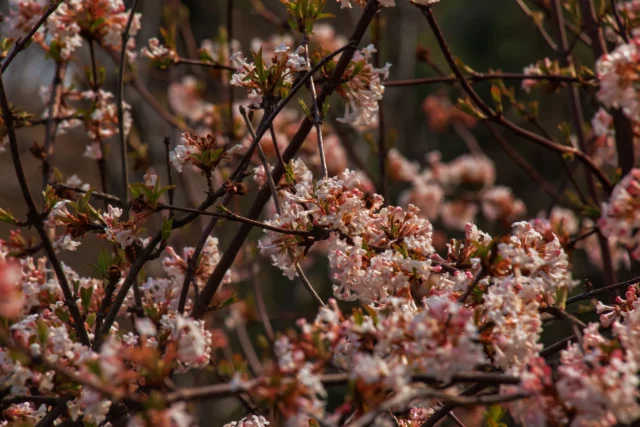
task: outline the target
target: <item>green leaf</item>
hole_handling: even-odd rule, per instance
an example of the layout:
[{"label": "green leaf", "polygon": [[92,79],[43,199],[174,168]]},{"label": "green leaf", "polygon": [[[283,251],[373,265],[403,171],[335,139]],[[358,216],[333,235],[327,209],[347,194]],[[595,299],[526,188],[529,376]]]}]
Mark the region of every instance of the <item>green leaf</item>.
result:
[{"label": "green leaf", "polygon": [[93,291],[93,287],[88,287],[90,288],[81,288],[80,291],[83,312],[86,313],[89,311],[89,308]]},{"label": "green leaf", "polygon": [[10,211],[0,208],[0,222],[3,222],[8,223],[14,225],[18,222],[17,221],[11,213]]},{"label": "green leaf", "polygon": [[492,86],[491,89],[491,95],[493,100],[496,107],[497,114],[501,114],[503,110],[502,98],[502,94],[500,89],[496,86]]},{"label": "green leaf", "polygon": [[168,218],[170,219],[164,219],[162,225],[161,232],[163,240],[168,240],[171,234],[172,228],[173,218]]},{"label": "green leaf", "polygon": [[473,106],[468,98],[466,99],[458,99],[457,107],[462,111],[467,114],[478,119],[483,120],[487,118],[483,113]]},{"label": "green leaf", "polygon": [[46,323],[42,318],[38,318],[36,322],[36,335],[39,342],[43,344],[47,343],[49,334],[48,327]]}]

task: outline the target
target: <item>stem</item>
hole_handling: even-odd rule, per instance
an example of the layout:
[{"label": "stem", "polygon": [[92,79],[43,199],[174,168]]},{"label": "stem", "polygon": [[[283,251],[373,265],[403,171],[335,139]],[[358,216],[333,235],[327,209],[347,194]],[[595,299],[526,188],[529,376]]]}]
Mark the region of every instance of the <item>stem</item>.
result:
[{"label": "stem", "polygon": [[543,23],[536,19],[533,13],[523,0],[516,0],[516,2],[525,14],[532,19],[532,21],[547,44],[553,51],[558,51],[558,47],[552,38],[544,27]]},{"label": "stem", "polygon": [[127,46],[130,35],[130,31],[135,14],[135,10],[138,4],[138,0],[134,0],[128,18],[125,28],[121,35],[122,39],[119,69],[119,76],[117,100],[118,116],[118,122],[120,149],[121,165],[122,195],[122,199],[124,203],[124,221],[128,220],[129,214],[129,194],[128,187],[129,177],[127,153],[127,146],[124,125],[124,74],[126,62]]},{"label": "stem", "polygon": [[174,201],[174,192],[172,174],[171,166],[170,161],[170,149],[171,137],[165,137],[163,142],[165,146],[165,158],[167,174],[168,182],[170,189],[168,190],[169,202],[170,205],[173,205]]},{"label": "stem", "polygon": [[[328,178],[328,172],[324,148],[322,130],[322,119],[320,115],[319,107],[318,109],[316,86],[312,76],[309,80],[309,84],[312,100],[312,113],[317,137],[319,154],[320,158],[322,175],[324,179]],[[310,59],[308,49],[308,36],[305,31],[305,35],[303,43],[306,62],[310,66]]]},{"label": "stem", "polygon": [[51,179],[53,158],[54,154],[54,145],[57,134],[57,129],[60,122],[54,118],[57,117],[62,97],[63,89],[63,83],[68,66],[68,61],[57,62],[51,87],[49,104],[47,109],[48,115],[45,121],[44,155],[43,168],[43,189],[47,186]]},{"label": "stem", "polygon": [[[378,190],[383,198],[387,200],[386,169],[387,151],[386,147],[385,136],[384,110],[383,99],[378,102],[378,139],[377,143],[378,155],[379,179]],[[381,30],[381,15],[379,14],[375,16],[374,31],[374,44],[376,47],[376,51],[374,54],[374,64],[376,68],[380,68]]]},{"label": "stem", "polygon": [[[91,196],[93,197],[115,203],[115,204],[122,205],[122,200],[118,197],[111,194],[96,191],[92,191]],[[85,194],[89,191],[81,188],[61,183],[54,183],[52,186],[55,189],[53,190],[64,189],[72,191],[83,194]]]},{"label": "stem", "polygon": [[640,283],[640,276],[632,279],[611,285],[603,287],[593,290],[576,295],[567,299],[566,301],[566,305],[572,304],[583,300],[590,299],[595,296],[613,290],[624,288],[635,284]]},{"label": "stem", "polygon": [[178,306],[178,313],[183,314],[185,309],[190,284],[194,277],[197,267],[200,255],[208,238],[219,219],[218,217],[212,217],[211,219],[205,228],[192,255],[189,259],[182,286]]},{"label": "stem", "polygon": [[235,72],[236,68],[226,65],[213,62],[184,58],[178,58],[174,65],[178,65],[185,64],[195,65],[210,68],[216,70],[226,70]]},{"label": "stem", "polygon": [[306,237],[317,237],[317,233],[313,231],[289,229],[282,228],[270,225],[265,223],[240,216],[229,211],[225,213],[219,213],[196,209],[183,207],[173,206],[162,204],[158,204],[158,209],[174,210],[177,211],[191,213],[195,213],[199,215],[208,216],[225,219],[232,221],[238,222],[271,231],[284,234],[301,236]]},{"label": "stem", "polygon": [[27,206],[29,220],[36,229],[48,258],[51,263],[64,296],[67,307],[75,325],[79,341],[86,346],[90,346],[90,340],[84,325],[84,320],[79,310],[65,274],[61,264],[56,254],[50,239],[45,228],[44,222],[36,206],[28,186],[26,177],[19,152],[18,144],[13,121],[8,102],[2,77],[0,75],[0,107],[2,110],[4,123],[6,127],[13,163],[20,186],[23,197]]},{"label": "stem", "polygon": [[[574,83],[585,84],[580,78],[568,75],[527,75],[520,73],[502,73],[496,72],[494,73],[476,73],[464,77],[467,81],[474,82],[497,80],[519,81],[526,80],[537,80],[542,81]],[[392,87],[398,87],[424,85],[438,83],[456,83],[459,79],[455,76],[443,76],[441,77],[431,77],[402,80],[393,80],[384,82],[385,88]]]},{"label": "stem", "polygon": [[[227,0],[227,26],[226,30],[227,34],[228,53],[230,59],[233,54],[232,50],[233,46],[233,35],[234,31],[233,22],[233,0]],[[228,104],[229,116],[228,133],[231,140],[234,133],[234,113],[233,109],[234,99],[234,89],[232,85],[228,81]],[[232,71],[236,71],[234,68]]]}]

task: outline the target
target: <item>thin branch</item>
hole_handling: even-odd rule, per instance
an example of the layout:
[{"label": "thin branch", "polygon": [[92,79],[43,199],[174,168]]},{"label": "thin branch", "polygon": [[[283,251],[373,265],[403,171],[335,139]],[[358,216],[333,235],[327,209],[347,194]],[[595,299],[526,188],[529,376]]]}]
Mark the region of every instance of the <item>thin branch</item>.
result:
[{"label": "thin branch", "polygon": [[[387,199],[387,182],[386,175],[387,153],[387,148],[385,139],[386,133],[383,98],[378,103],[378,135],[377,146],[378,156],[379,182],[377,186],[377,190],[384,199]],[[381,68],[380,56],[381,42],[381,24],[382,26],[381,13],[375,16],[374,25],[374,44],[376,48],[374,55],[374,64],[377,69]]]},{"label": "thin branch", "polygon": [[248,333],[244,320],[241,315],[241,314],[233,310],[231,314],[234,321],[234,329],[235,329],[241,346],[246,359],[253,374],[253,375],[258,376],[262,374],[263,370],[262,364],[256,353]]},{"label": "thin branch", "polygon": [[212,217],[211,219],[205,228],[195,248],[193,253],[189,259],[182,286],[178,306],[178,313],[183,314],[185,309],[188,292],[196,271],[200,255],[213,229],[216,225],[220,217]]},{"label": "thin branch", "polygon": [[[436,423],[446,416],[447,416],[450,411],[454,409],[458,406],[455,403],[449,402],[433,413],[422,425],[422,427],[432,427],[436,425]],[[481,384],[477,384],[472,386],[464,391],[458,396],[471,396],[476,394],[480,392],[488,386]]]},{"label": "thin branch", "polygon": [[[269,185],[276,209],[276,212],[280,215],[282,213],[277,190],[274,180],[271,174],[271,169],[264,152],[260,144],[257,145],[258,153],[264,168],[268,184]],[[304,286],[313,298],[320,306],[324,306],[324,303],[315,290],[296,259],[292,248],[287,248],[287,252],[293,264],[297,274]],[[247,128],[254,139],[256,138],[255,132],[244,107],[240,107],[240,111],[245,121]],[[278,147],[275,133],[271,124],[272,139],[275,147]],[[284,161],[280,160],[279,165],[284,168]]]},{"label": "thin branch", "polygon": [[607,292],[613,290],[621,289],[635,284],[640,283],[640,276],[632,279],[611,285],[603,287],[579,294],[569,298],[566,301],[566,305],[573,304],[573,303],[593,298],[593,297]]},{"label": "thin branch", "polygon": [[537,169],[530,164],[523,156],[508,143],[495,127],[495,125],[489,122],[485,122],[487,128],[503,151],[534,181],[558,203],[562,202],[567,203],[572,205],[573,203],[568,199],[557,191],[555,187],[550,183],[539,173]]},{"label": "thin branch", "polygon": [[54,145],[57,133],[58,126],[60,121],[56,120],[62,97],[63,89],[63,83],[66,73],[68,65],[67,61],[56,62],[53,80],[51,85],[50,96],[47,112],[47,117],[45,121],[44,154],[43,163],[43,187],[44,189],[51,179],[54,151]]},{"label": "thin branch", "polygon": [[[120,206],[123,206],[122,200],[118,197],[114,195],[97,191],[92,191],[91,196],[97,199],[105,200],[116,204]],[[52,186],[54,190],[63,189],[83,194],[85,194],[89,191],[81,188],[61,183],[53,183]]]},{"label": "thin branch", "polygon": [[[568,75],[527,75],[520,73],[513,73],[491,72],[489,73],[476,73],[463,77],[470,82],[476,82],[498,80],[517,81],[528,80],[547,81],[561,83],[574,83],[585,84],[581,78]],[[454,76],[443,76],[439,77],[431,77],[402,80],[393,80],[384,82],[385,88],[390,87],[400,87],[432,84],[439,83],[454,83],[458,81],[458,77]]]},{"label": "thin branch", "polygon": [[205,216],[211,216],[228,220],[252,225],[252,226],[279,233],[307,237],[317,237],[318,233],[314,231],[286,229],[270,225],[265,223],[240,216],[227,210],[225,213],[221,213],[213,212],[190,208],[174,206],[163,204],[158,204],[158,209],[172,210],[181,212],[194,213]]},{"label": "thin branch", "polygon": [[471,396],[454,396],[429,389],[420,389],[418,390],[412,390],[398,394],[392,398],[378,405],[349,425],[349,427],[364,427],[372,423],[379,414],[400,406],[405,406],[415,399],[424,398],[432,398],[446,401],[452,405],[461,406],[489,405],[499,403],[503,403],[523,399],[530,396],[524,393],[487,395]]},{"label": "thin branch", "polygon": [[167,173],[168,185],[171,188],[168,190],[169,200],[169,204],[173,206],[174,200],[174,192],[172,175],[172,171],[170,159],[170,149],[171,137],[165,137],[163,141],[165,148],[165,157],[166,169]]},{"label": "thin branch", "polygon": [[127,48],[128,41],[130,37],[130,31],[135,15],[135,11],[138,4],[138,0],[134,0],[130,10],[127,22],[121,36],[122,40],[120,61],[119,68],[119,76],[117,102],[118,114],[118,122],[120,149],[121,167],[122,200],[124,203],[124,220],[126,221],[129,216],[129,192],[128,188],[129,178],[126,136],[124,126],[124,75],[126,62]]},{"label": "thin branch", "polygon": [[9,106],[2,77],[0,75],[0,107],[2,110],[4,123],[7,131],[12,158],[23,197],[27,206],[27,214],[30,222],[36,229],[48,258],[52,265],[65,299],[66,304],[73,320],[76,328],[79,341],[86,346],[90,346],[90,340],[84,325],[84,320],[77,305],[69,283],[46,230],[43,219],[36,206],[29,188],[21,159],[12,115]]},{"label": "thin branch", "polygon": [[618,33],[623,39],[626,44],[629,44],[629,39],[626,28],[622,21],[617,7],[616,0],[610,0],[611,9],[615,20],[618,27]]},{"label": "thin branch", "polygon": [[541,312],[550,314],[556,318],[562,320],[567,320],[583,329],[587,327],[587,325],[576,317],[562,309],[554,306],[546,307],[540,311]]},{"label": "thin branch", "polygon": [[[321,165],[322,176],[324,179],[328,178],[328,172],[324,147],[322,129],[322,121],[317,100],[317,96],[316,85],[312,76],[309,78],[309,84],[312,100],[312,111],[316,132]],[[305,39],[303,45],[304,47],[305,59],[310,66],[310,59],[308,49],[308,38],[305,32]]]},{"label": "thin branch", "polygon": [[236,68],[226,65],[208,61],[199,60],[184,58],[178,58],[174,65],[188,64],[193,65],[200,66],[217,70],[226,70],[235,72]]},{"label": "thin branch", "polygon": [[34,25],[24,37],[17,39],[11,51],[3,61],[0,67],[0,74],[3,74],[10,64],[20,51],[24,50],[31,39],[40,28],[44,24],[51,14],[53,14],[56,10],[64,1],[62,0],[58,0],[51,3],[42,16],[38,19]]},{"label": "thin branch", "polygon": [[516,0],[517,4],[528,17],[531,18],[538,31],[549,47],[554,51],[558,51],[558,47],[552,38],[544,27],[543,23],[538,20],[535,16],[533,11],[529,8],[523,0]]},{"label": "thin branch", "polygon": [[[166,399],[168,403],[179,401],[191,401],[201,399],[226,397],[232,395],[245,392],[249,392],[260,382],[259,378],[236,385],[226,384],[220,384],[208,385],[200,387],[180,389],[168,394]],[[469,372],[470,373],[459,373],[452,376],[450,384],[476,382],[484,388],[490,385],[500,385],[505,384],[516,385],[521,383],[520,378],[509,375],[497,373]],[[321,376],[320,380],[324,386],[341,386],[349,383],[349,378],[348,374],[342,373],[326,374]],[[411,381],[415,383],[436,384],[441,383],[435,377],[426,375],[415,375],[411,377]],[[448,395],[448,398],[457,397]]]},{"label": "thin branch", "polygon": [[59,416],[63,415],[67,408],[67,401],[71,400],[71,397],[65,397],[59,402],[55,405],[52,408],[34,427],[44,427],[54,425],[54,423]]}]

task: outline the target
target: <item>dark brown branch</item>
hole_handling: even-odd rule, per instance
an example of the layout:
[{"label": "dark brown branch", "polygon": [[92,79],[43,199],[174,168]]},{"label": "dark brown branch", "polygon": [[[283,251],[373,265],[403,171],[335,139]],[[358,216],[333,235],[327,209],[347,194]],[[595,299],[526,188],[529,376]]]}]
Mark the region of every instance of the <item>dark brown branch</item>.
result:
[{"label": "dark brown branch", "polygon": [[55,273],[64,296],[67,307],[75,325],[79,341],[86,346],[90,346],[90,340],[84,325],[84,320],[77,305],[69,283],[46,230],[43,219],[36,206],[29,188],[20,155],[13,119],[8,102],[2,77],[0,75],[0,106],[2,109],[4,122],[7,132],[13,163],[20,186],[23,197],[27,206],[27,214],[30,222],[35,228],[42,242],[45,251]]},{"label": "dark brown branch", "polygon": [[43,163],[43,187],[44,189],[51,179],[54,151],[54,144],[56,137],[59,121],[55,119],[57,117],[62,97],[63,89],[63,81],[66,74],[68,61],[56,62],[53,81],[51,85],[50,98],[47,111],[48,116],[45,120],[44,154]]},{"label": "dark brown branch", "polygon": [[[578,77],[566,75],[527,75],[520,73],[513,73],[491,72],[489,73],[476,73],[464,77],[467,81],[474,82],[501,80],[515,81],[530,80],[571,83],[575,83],[584,84],[584,81]],[[430,77],[405,80],[393,80],[384,82],[385,88],[390,87],[399,87],[431,84],[440,83],[454,83],[458,81],[458,77],[454,76],[444,76],[440,77]]]},{"label": "dark brown branch", "polygon": [[589,299],[612,290],[622,289],[635,284],[640,283],[640,276],[632,279],[611,285],[603,287],[579,294],[569,298],[566,301],[566,305],[573,304],[573,303]]},{"label": "dark brown branch", "polygon": [[[111,194],[96,191],[91,192],[91,197],[112,202],[122,207],[122,200],[118,197]],[[86,194],[88,191],[81,188],[61,183],[55,183],[51,185],[55,190],[62,189],[68,190],[82,194]]]},{"label": "dark brown branch", "polygon": [[235,72],[236,70],[234,67],[213,62],[207,61],[199,60],[184,58],[178,58],[178,60],[173,64],[177,65],[186,64],[200,66],[210,68],[216,70],[226,70]]},{"label": "dark brown branch", "polygon": [[516,0],[517,4],[528,17],[531,18],[538,31],[547,44],[554,52],[559,50],[557,45],[544,27],[543,23],[538,21],[535,17],[534,14],[524,1],[525,0]]},{"label": "dark brown branch", "polygon": [[248,224],[252,226],[279,233],[307,237],[318,237],[318,233],[314,231],[286,229],[270,225],[265,223],[240,216],[229,211],[222,213],[213,212],[190,208],[166,205],[164,204],[158,204],[158,209],[171,210],[189,213],[195,213],[199,215],[215,217],[241,223]]},{"label": "dark brown branch", "polygon": [[118,120],[118,127],[120,148],[121,172],[122,197],[121,198],[124,203],[124,220],[126,221],[129,216],[129,192],[128,187],[129,177],[127,153],[127,146],[124,125],[124,76],[127,52],[127,46],[130,36],[130,31],[135,15],[135,11],[138,4],[138,0],[134,0],[130,11],[126,25],[121,35],[122,40],[120,56],[118,90],[117,98]]}]

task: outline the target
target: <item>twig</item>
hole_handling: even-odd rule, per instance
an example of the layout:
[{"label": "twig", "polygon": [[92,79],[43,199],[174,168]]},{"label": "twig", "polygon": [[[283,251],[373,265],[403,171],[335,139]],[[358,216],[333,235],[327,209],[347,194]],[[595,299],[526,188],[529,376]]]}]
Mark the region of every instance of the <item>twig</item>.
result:
[{"label": "twig", "polygon": [[227,210],[225,213],[221,213],[213,212],[190,208],[174,206],[163,204],[158,204],[158,209],[162,210],[163,209],[191,213],[195,213],[199,215],[207,216],[211,216],[228,220],[252,225],[252,226],[284,234],[295,235],[305,237],[318,237],[318,232],[306,230],[301,230],[287,229],[274,226],[265,223],[240,216]]},{"label": "twig", "polygon": [[[452,402],[448,402],[439,409],[432,414],[422,425],[422,427],[430,427],[435,426],[436,423],[446,416],[452,410],[458,405]],[[471,396],[480,392],[485,389],[487,385],[480,384],[476,384],[462,392],[459,396]]]},{"label": "twig", "polygon": [[0,67],[0,74],[3,74],[18,53],[26,48],[26,46],[34,35],[46,21],[56,10],[63,2],[63,0],[58,0],[51,3],[44,13],[25,36],[17,39],[11,51],[3,61]]},{"label": "twig", "polygon": [[524,1],[525,0],[516,0],[517,4],[528,17],[531,18],[538,31],[543,38],[547,44],[554,52],[558,51],[558,47],[552,38],[544,27],[543,23],[536,19],[534,14]]},{"label": "twig", "polygon": [[565,338],[553,344],[552,344],[540,351],[539,356],[545,358],[549,357],[566,348],[568,343],[569,343],[577,338],[573,335]]},{"label": "twig", "polygon": [[453,405],[459,406],[489,405],[499,403],[504,403],[529,397],[529,395],[524,393],[518,393],[502,395],[500,394],[493,395],[465,396],[461,395],[457,396],[452,396],[442,392],[438,392],[430,389],[420,389],[401,393],[373,408],[348,426],[351,427],[364,427],[373,422],[378,414],[385,412],[395,407],[406,405],[414,399],[423,398],[433,398],[445,401]]},{"label": "twig", "polygon": [[[226,31],[227,35],[227,43],[229,59],[234,53],[232,52],[233,46],[234,27],[233,24],[233,0],[228,0],[227,3]],[[234,103],[234,87],[228,81],[228,97],[227,101],[228,105],[229,122],[228,127],[228,134],[232,140],[234,132],[234,113],[233,109]]]},{"label": "twig", "polygon": [[261,280],[256,280],[254,268],[258,264],[249,263],[249,270],[250,280],[253,286],[257,310],[265,331],[268,341],[273,345],[275,338],[275,334],[267,310],[262,289]]},{"label": "twig", "polygon": [[71,400],[71,397],[65,397],[52,408],[34,427],[42,427],[49,426],[53,425],[55,421],[58,417],[64,413],[67,408],[67,401]]},{"label": "twig", "polygon": [[184,58],[180,58],[173,64],[176,65],[187,64],[205,67],[217,70],[226,70],[235,72],[236,68],[226,65],[208,61],[199,60]]},{"label": "twig", "polygon": [[611,290],[615,290],[627,287],[635,284],[640,283],[640,276],[632,279],[611,285],[603,287],[579,294],[569,298],[566,301],[566,305],[585,300],[590,299],[597,295],[607,292]]},{"label": "twig", "polygon": [[138,4],[138,0],[134,0],[131,8],[125,28],[121,35],[122,40],[120,61],[119,68],[119,76],[117,101],[118,115],[119,143],[120,142],[121,171],[122,199],[125,204],[124,209],[124,220],[126,221],[129,216],[129,192],[128,188],[129,178],[126,136],[124,126],[124,75],[126,62],[127,46],[130,35],[130,31],[135,14],[135,10]]},{"label": "twig", "polygon": [[90,346],[90,340],[84,325],[84,320],[77,305],[72,291],[61,264],[56,254],[45,227],[44,222],[36,206],[29,188],[20,155],[13,121],[8,102],[2,77],[0,75],[0,106],[2,109],[4,124],[7,131],[12,158],[23,197],[27,206],[27,214],[30,222],[36,229],[48,258],[52,265],[65,299],[66,304],[73,320],[76,328],[79,341],[86,346]]},{"label": "twig", "polygon": [[[518,81],[527,80],[532,80],[556,82],[576,83],[585,84],[579,77],[567,75],[527,75],[520,73],[510,73],[492,72],[490,73],[476,73],[464,77],[467,81],[474,82],[498,80]],[[400,87],[432,84],[439,83],[454,83],[458,81],[458,77],[454,76],[443,76],[439,77],[431,77],[402,80],[392,80],[384,82],[385,88],[392,87]]]},{"label": "twig", "polygon": [[553,185],[546,180],[529,162],[508,143],[498,131],[493,123],[485,122],[487,128],[503,151],[533,180],[558,203],[562,201],[571,205],[571,201],[558,192]]},{"label": "twig", "polygon": [[618,33],[623,39],[626,44],[629,44],[629,39],[626,28],[622,21],[616,4],[616,0],[610,0],[611,9],[615,20],[618,27]]},{"label": "twig", "polygon": [[262,364],[256,353],[249,336],[242,316],[236,311],[232,309],[231,314],[234,321],[234,329],[235,329],[244,354],[251,370],[254,375],[258,376],[262,374],[263,368]]},{"label": "twig", "polygon": [[[92,191],[91,196],[95,198],[112,202],[118,205],[122,206],[122,200],[118,197],[114,195],[101,192],[97,191]],[[51,185],[55,189],[64,189],[72,191],[83,194],[85,194],[90,190],[85,190],[81,188],[61,183],[55,183]]]},{"label": "twig", "polygon": [[172,175],[172,170],[170,160],[170,149],[171,137],[165,137],[163,141],[165,148],[165,159],[167,175],[168,183],[170,189],[168,190],[169,202],[170,205],[173,205],[174,201],[174,191]]},{"label": "twig", "polygon": [[57,117],[63,91],[63,83],[66,73],[68,65],[67,61],[56,62],[53,80],[51,86],[49,103],[47,111],[47,117],[45,121],[44,154],[43,163],[43,187],[44,189],[51,179],[54,151],[54,144],[56,137],[59,121],[54,119]]},{"label": "twig", "polygon": [[586,324],[571,314],[560,308],[553,306],[543,308],[540,312],[548,313],[555,317],[555,318],[563,320],[567,320],[583,329],[587,326]]},{"label": "twig", "polygon": [[[386,201],[388,195],[387,192],[386,171],[387,157],[387,148],[385,138],[386,135],[384,108],[383,100],[381,99],[378,103],[378,139],[377,143],[379,178],[379,182],[377,186],[377,190]],[[381,13],[375,16],[374,27],[374,44],[376,48],[373,59],[376,69],[381,67],[380,57],[381,41],[381,22],[382,24]]]},{"label": "twig", "polygon": [[[313,77],[309,77],[309,84],[312,101],[312,111],[314,124],[316,131],[321,167],[322,175],[324,179],[328,178],[328,172],[324,148],[322,130],[322,119],[320,115],[319,107],[318,109],[316,86]],[[305,34],[303,42],[305,58],[308,65],[310,66],[310,58],[308,48],[308,36],[305,29]]]}]

